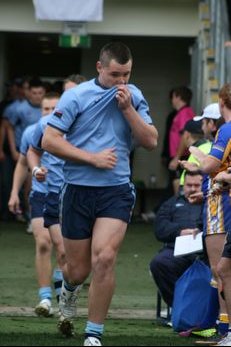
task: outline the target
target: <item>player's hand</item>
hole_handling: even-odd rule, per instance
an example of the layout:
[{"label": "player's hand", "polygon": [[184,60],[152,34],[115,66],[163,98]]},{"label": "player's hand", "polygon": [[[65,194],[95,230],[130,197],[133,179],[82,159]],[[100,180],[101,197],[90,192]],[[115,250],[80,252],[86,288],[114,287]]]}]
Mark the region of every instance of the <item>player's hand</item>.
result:
[{"label": "player's hand", "polygon": [[14,214],[21,214],[22,212],[20,206],[20,200],[18,194],[11,194],[8,204],[8,207],[11,213],[12,212]]},{"label": "player's hand", "polygon": [[113,169],[115,166],[117,162],[117,156],[115,153],[115,148],[109,148],[97,153],[94,153],[93,156],[93,165],[98,168],[105,169]]},{"label": "player's hand", "polygon": [[131,106],[131,94],[127,86],[128,85],[122,84],[117,87],[116,98],[118,102],[118,105],[121,110],[124,110]]},{"label": "player's hand", "polygon": [[200,231],[198,228],[188,228],[186,229],[181,230],[180,236],[189,235],[193,235],[194,239],[195,237]]},{"label": "player's hand", "polygon": [[176,170],[179,164],[179,162],[178,157],[174,157],[174,159],[173,157],[169,163],[169,167],[168,165],[169,170],[174,171]]},{"label": "player's hand", "polygon": [[42,182],[46,180],[46,176],[48,171],[47,168],[43,167],[35,167],[32,172],[32,175],[38,180],[36,181]]},{"label": "player's hand", "polygon": [[180,166],[184,169],[188,171],[195,172],[193,171],[198,171],[199,168],[197,164],[190,162],[186,160],[179,160],[178,162]]},{"label": "player's hand", "polygon": [[215,176],[214,181],[220,183],[224,183],[222,182],[230,184],[231,182],[231,172],[229,171],[224,171],[220,172]]}]

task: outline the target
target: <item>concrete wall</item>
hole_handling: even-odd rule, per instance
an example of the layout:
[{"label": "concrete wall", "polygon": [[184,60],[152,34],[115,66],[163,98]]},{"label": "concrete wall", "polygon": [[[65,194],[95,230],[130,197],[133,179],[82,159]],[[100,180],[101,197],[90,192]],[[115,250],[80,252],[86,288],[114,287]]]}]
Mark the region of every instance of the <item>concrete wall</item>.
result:
[{"label": "concrete wall", "polygon": [[[198,16],[198,0],[104,0],[104,20],[101,22],[92,22],[88,24],[89,33],[94,34],[110,34],[133,35],[156,36],[177,36],[182,37],[193,36],[197,36],[199,23]],[[57,33],[62,31],[62,22],[36,21],[34,14],[34,9],[32,0],[0,0],[0,31],[44,32]]]},{"label": "concrete wall", "polygon": [[[189,49],[199,31],[198,7],[199,0],[104,0],[104,21],[99,23],[93,22],[87,24],[89,34],[92,34],[92,48],[80,51],[81,59],[81,70],[72,72],[79,72],[90,78],[96,75],[95,64],[98,57],[98,52],[102,45],[112,39],[120,38],[131,47],[134,58],[134,64],[131,82],[135,84],[142,89],[144,95],[149,103],[152,117],[159,132],[159,145],[155,152],[150,153],[138,148],[135,153],[134,170],[134,179],[143,181],[148,186],[150,174],[155,174],[157,178],[156,187],[161,188],[166,185],[166,170],[161,164],[160,155],[162,148],[166,117],[171,108],[168,99],[169,90],[176,85],[190,84],[190,60]],[[63,24],[58,22],[36,21],[34,15],[32,0],[0,0],[0,95],[2,91],[1,87],[5,74],[6,56],[4,46],[5,37],[4,33],[12,34],[16,32],[25,35],[25,33],[61,33],[63,29]],[[40,61],[36,61],[36,57],[31,57],[34,61],[38,69]],[[62,68],[69,63],[61,60]],[[15,52],[15,60],[20,53],[20,52]],[[56,75],[59,76],[59,70]]]}]

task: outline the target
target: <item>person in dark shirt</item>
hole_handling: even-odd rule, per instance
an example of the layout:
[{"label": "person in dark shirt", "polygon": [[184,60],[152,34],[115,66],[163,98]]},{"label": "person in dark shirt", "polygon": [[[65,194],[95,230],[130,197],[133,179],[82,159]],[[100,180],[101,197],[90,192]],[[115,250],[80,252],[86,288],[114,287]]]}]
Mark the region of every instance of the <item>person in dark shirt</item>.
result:
[{"label": "person in dark shirt", "polygon": [[202,204],[192,204],[190,201],[190,195],[200,191],[202,183],[202,174],[199,172],[186,172],[185,177],[185,181],[182,193],[172,197],[163,203],[157,213],[155,221],[155,235],[158,240],[165,244],[158,254],[154,256],[150,263],[150,270],[155,283],[165,302],[171,307],[172,307],[175,284],[177,280],[183,273],[193,262],[197,254],[193,254],[179,257],[174,257],[174,250],[175,240],[177,236],[187,235],[191,234],[195,235],[202,230]]}]

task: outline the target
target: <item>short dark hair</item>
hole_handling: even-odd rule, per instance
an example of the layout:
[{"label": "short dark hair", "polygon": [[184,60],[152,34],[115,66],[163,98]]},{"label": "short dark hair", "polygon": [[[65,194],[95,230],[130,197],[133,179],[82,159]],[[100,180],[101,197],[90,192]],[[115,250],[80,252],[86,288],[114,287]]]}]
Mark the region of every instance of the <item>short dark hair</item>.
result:
[{"label": "short dark hair", "polygon": [[99,59],[102,65],[107,66],[108,66],[111,60],[113,59],[118,63],[122,65],[126,64],[129,60],[132,60],[132,55],[130,50],[127,45],[121,42],[111,42],[102,47],[100,51]]},{"label": "short dark hair", "polygon": [[41,79],[36,77],[34,77],[30,79],[29,82],[29,88],[38,88],[43,87],[44,89],[44,87],[43,83]]},{"label": "short dark hair", "polygon": [[198,170],[192,170],[194,171],[186,170],[185,171],[185,178],[188,174],[188,176],[197,176],[198,175],[203,176],[203,175],[202,171],[198,168]]},{"label": "short dark hair", "polygon": [[180,87],[176,87],[172,89],[172,95],[175,94],[175,95],[180,97],[187,105],[190,105],[192,98],[192,94],[193,96],[191,89],[186,86],[178,86]]}]

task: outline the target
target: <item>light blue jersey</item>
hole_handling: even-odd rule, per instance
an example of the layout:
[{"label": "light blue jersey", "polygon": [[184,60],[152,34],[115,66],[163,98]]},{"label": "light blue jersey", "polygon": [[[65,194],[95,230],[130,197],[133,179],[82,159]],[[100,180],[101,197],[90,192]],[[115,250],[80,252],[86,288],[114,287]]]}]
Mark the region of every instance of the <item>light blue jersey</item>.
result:
[{"label": "light blue jersey", "polygon": [[[26,157],[27,153],[29,148],[32,143],[32,139],[36,126],[36,124],[33,124],[25,129],[22,136],[20,148],[20,153]],[[32,186],[31,190],[34,191],[47,194],[48,190],[48,187],[47,182],[38,182],[36,178],[34,177],[32,177]],[[42,161],[42,165],[44,165],[43,163]]]},{"label": "light blue jersey", "polygon": [[[94,153],[99,152],[108,148],[114,148],[117,156],[117,165],[112,169],[100,169],[89,165],[69,161],[65,161],[64,168],[65,183],[87,186],[114,186],[130,182],[130,172],[129,157],[133,142],[132,139],[131,128],[120,110],[115,95],[116,97],[117,87],[106,89],[100,86],[97,79],[93,79],[77,86],[63,93],[57,107],[48,123],[48,125],[58,129],[66,134],[67,141],[79,148]],[[129,84],[128,87],[132,95],[132,103],[134,107],[146,123],[152,124],[152,120],[149,114],[149,107],[140,90],[133,85]]]},{"label": "light blue jersey", "polygon": [[9,122],[14,128],[15,140],[17,149],[21,148],[20,147],[20,138],[22,134],[21,133],[20,127],[19,127],[16,125],[17,113],[18,108],[23,101],[21,100],[15,100],[9,104],[4,110],[3,115],[3,117],[7,119]]},{"label": "light blue jersey", "polygon": [[19,149],[20,147],[21,139],[23,132],[27,127],[28,126],[36,123],[41,117],[41,108],[35,106],[31,104],[26,100],[25,100],[21,102],[16,102],[11,105],[5,110],[4,117],[8,119],[11,124],[14,128],[15,134],[15,138],[16,148]]},{"label": "light blue jersey", "polygon": [[[61,159],[45,151],[44,150],[42,157],[41,156],[42,164],[42,165],[48,169],[48,171],[46,181],[48,185],[48,191],[50,192],[59,193],[61,188],[62,188],[64,180],[63,173],[63,169],[64,161]],[[41,145],[41,140],[48,121],[51,119],[51,115],[47,115],[49,116],[43,116],[40,121],[36,124],[35,130],[33,134],[32,142],[32,146],[36,149],[40,151],[42,150]]]}]

